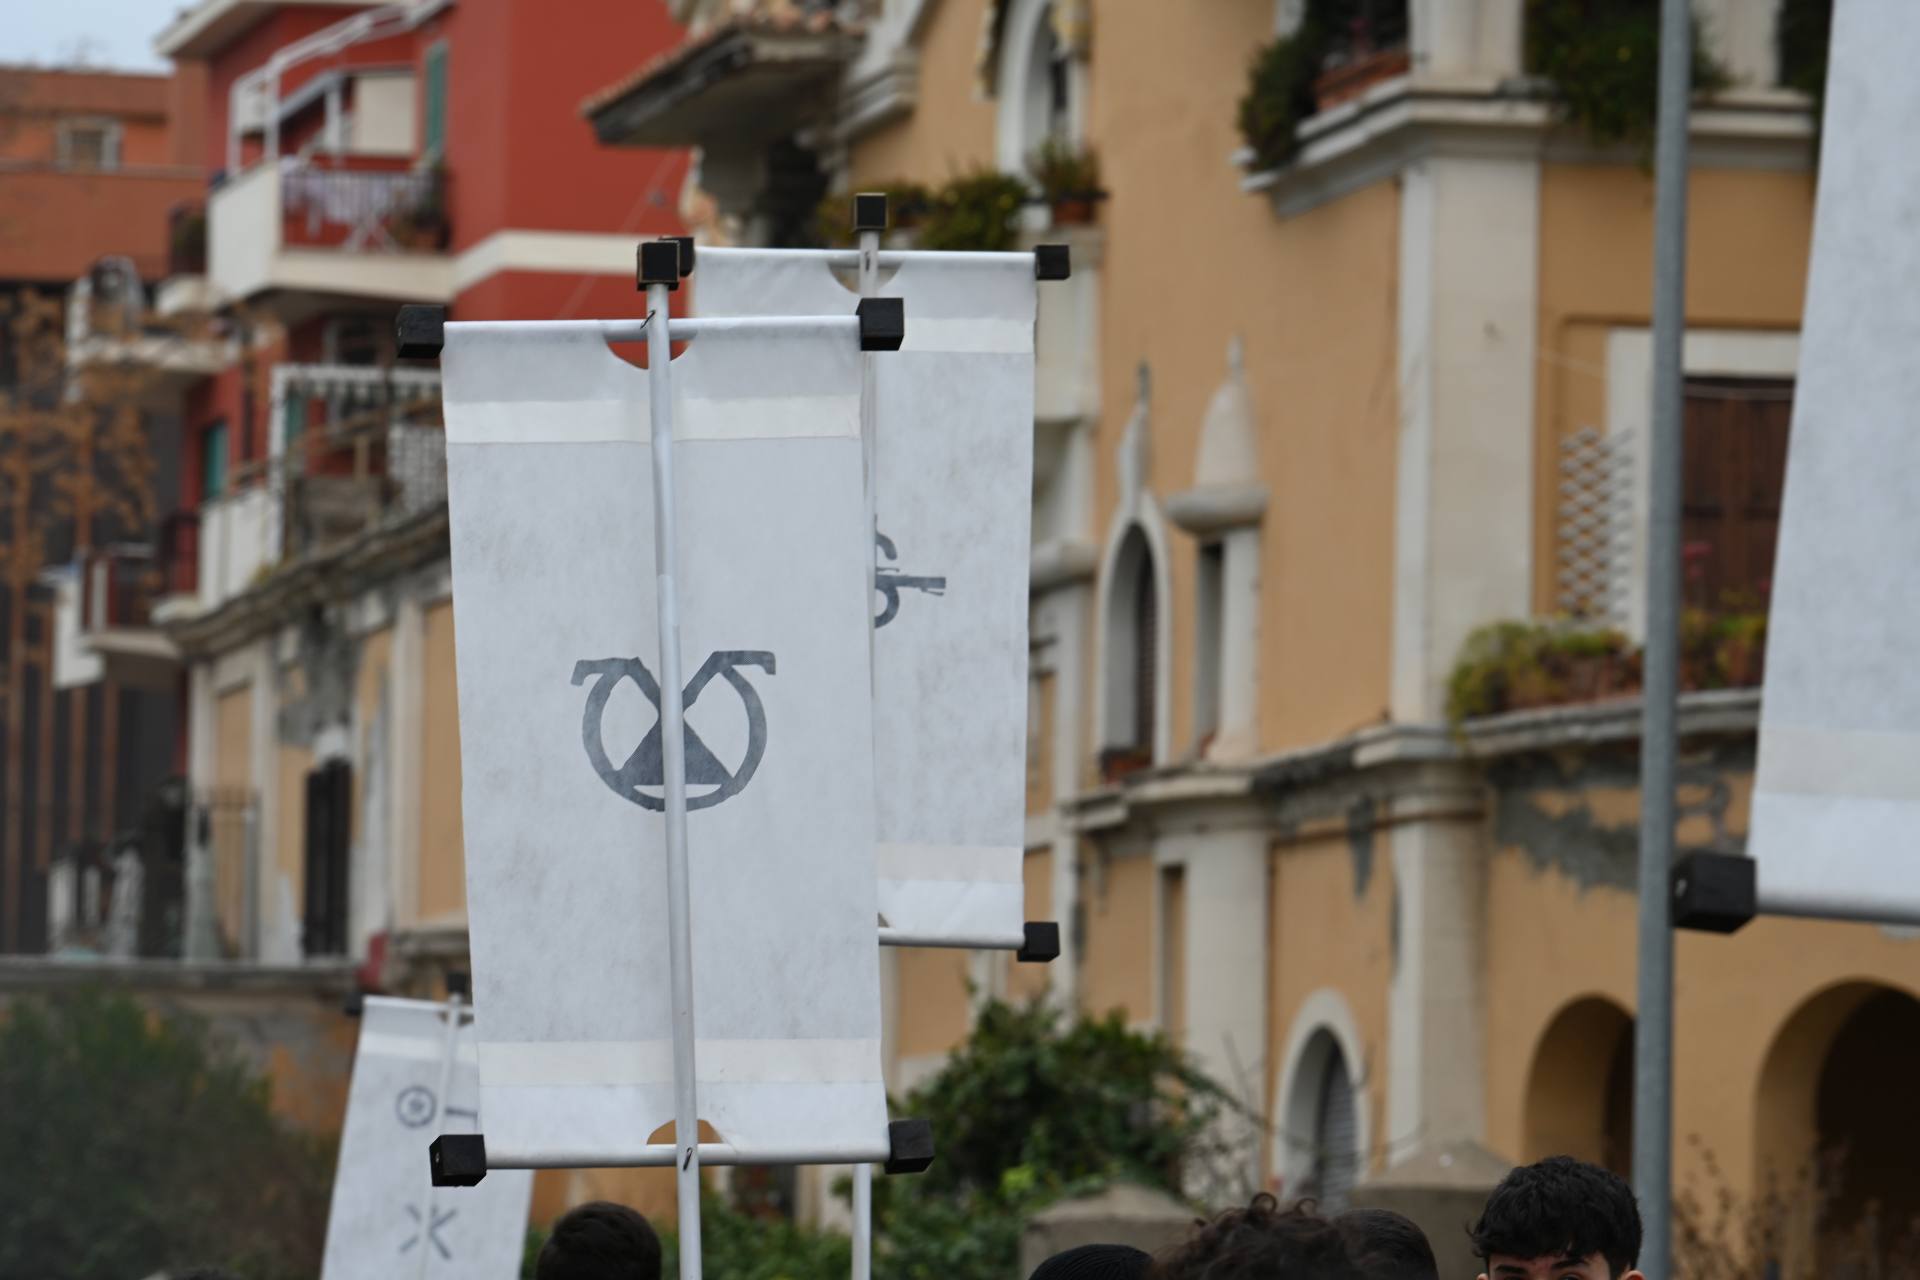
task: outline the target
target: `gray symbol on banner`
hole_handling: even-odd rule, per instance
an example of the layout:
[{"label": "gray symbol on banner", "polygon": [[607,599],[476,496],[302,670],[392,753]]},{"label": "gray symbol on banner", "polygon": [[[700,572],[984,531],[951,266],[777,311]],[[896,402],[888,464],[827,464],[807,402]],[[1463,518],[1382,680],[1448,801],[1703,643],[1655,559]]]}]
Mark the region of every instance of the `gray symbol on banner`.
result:
[{"label": "gray symbol on banner", "polygon": [[[439,1235],[440,1228],[451,1222],[457,1216],[457,1210],[450,1209],[443,1211],[435,1209],[424,1233],[434,1249],[443,1259],[450,1260],[453,1255]],[[420,1242],[423,1233],[421,1229],[423,1215],[420,1208],[409,1203],[404,1207],[413,1224],[412,1233],[400,1246],[398,1252],[404,1254]]]},{"label": "gray symbol on banner", "polygon": [[[944,595],[947,579],[943,576],[915,576],[902,574],[897,569],[876,564],[874,586],[886,602],[874,621],[875,630],[885,626],[895,618],[900,608],[900,591],[914,590],[935,596]],[[897,560],[898,554],[894,542],[876,530],[875,537],[879,556],[890,562]]]},{"label": "gray symbol on banner", "polygon": [[[622,765],[616,767],[606,752],[602,736],[602,718],[611,695],[621,679],[632,679],[658,713],[661,693],[655,677],[637,657],[577,661],[570,683],[579,687],[589,676],[596,677],[583,710],[582,739],[588,758],[599,777],[616,794],[651,811],[664,810],[664,795],[645,792],[642,787],[664,788],[662,733],[658,721]],[[757,666],[769,675],[775,674],[775,654],[762,651],[719,651],[711,654],[682,692],[683,709],[690,710],[715,676],[724,679],[740,697],[747,717],[748,740],[744,756],[738,767],[728,770],[700,738],[690,723],[685,726],[685,771],[688,787],[713,787],[711,791],[687,798],[688,811],[710,808],[739,793],[750,782],[764,755],[767,739],[766,717],[759,694],[738,669]]]},{"label": "gray symbol on banner", "polygon": [[[401,1123],[410,1129],[422,1128],[433,1120],[438,1111],[434,1093],[425,1086],[413,1085],[403,1089],[396,1098],[396,1114]],[[477,1121],[478,1112],[449,1106],[446,1110],[447,1117],[462,1117]]]}]

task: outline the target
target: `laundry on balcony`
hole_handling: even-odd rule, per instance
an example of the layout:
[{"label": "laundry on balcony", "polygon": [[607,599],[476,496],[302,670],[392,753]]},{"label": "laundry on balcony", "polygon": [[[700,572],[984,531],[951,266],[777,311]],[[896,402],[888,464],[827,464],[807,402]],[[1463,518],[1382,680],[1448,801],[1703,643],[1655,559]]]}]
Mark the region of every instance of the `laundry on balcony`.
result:
[{"label": "laundry on balcony", "polygon": [[444,173],[436,169],[346,168],[320,167],[310,161],[282,161],[282,196],[286,244],[360,251],[437,251],[444,247],[447,229]]}]

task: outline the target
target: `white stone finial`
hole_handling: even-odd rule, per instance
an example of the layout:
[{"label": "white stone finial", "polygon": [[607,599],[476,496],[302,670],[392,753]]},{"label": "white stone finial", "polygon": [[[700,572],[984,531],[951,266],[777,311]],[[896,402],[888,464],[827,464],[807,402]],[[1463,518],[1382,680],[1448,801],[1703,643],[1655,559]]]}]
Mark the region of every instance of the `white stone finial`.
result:
[{"label": "white stone finial", "polygon": [[1242,378],[1244,374],[1244,341],[1242,335],[1237,332],[1230,337],[1227,354],[1230,376],[1236,379]]}]

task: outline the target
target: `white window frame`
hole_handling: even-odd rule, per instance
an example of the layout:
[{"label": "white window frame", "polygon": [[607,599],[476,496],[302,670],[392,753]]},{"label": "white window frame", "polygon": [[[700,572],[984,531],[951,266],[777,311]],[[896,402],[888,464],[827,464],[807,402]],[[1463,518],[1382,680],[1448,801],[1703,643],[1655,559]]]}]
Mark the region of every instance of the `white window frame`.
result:
[{"label": "white window frame", "polygon": [[[1036,65],[1048,38],[1053,0],[1012,0],[1001,34],[995,80],[998,102],[996,122],[996,163],[1003,172],[1024,174],[1028,157],[1046,133],[1036,129],[1033,119],[1036,89],[1045,96],[1051,91],[1044,82],[1036,86],[1036,77],[1047,75],[1047,68]],[[1077,143],[1084,138],[1087,75],[1083,58],[1069,56],[1068,63],[1066,139]]]}]

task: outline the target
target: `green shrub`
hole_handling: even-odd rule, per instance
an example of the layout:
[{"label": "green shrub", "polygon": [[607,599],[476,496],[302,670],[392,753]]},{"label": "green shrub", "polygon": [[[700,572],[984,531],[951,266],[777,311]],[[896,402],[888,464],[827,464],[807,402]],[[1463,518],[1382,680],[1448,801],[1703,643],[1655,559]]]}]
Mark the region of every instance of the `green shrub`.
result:
[{"label": "green shrub", "polygon": [[950,180],[933,193],[920,228],[918,247],[930,250],[1004,251],[1013,248],[1016,239],[1018,212],[1032,198],[1028,186],[1020,177],[981,169]]},{"label": "green shrub", "polygon": [[[1599,146],[1625,142],[1645,145],[1652,137],[1657,116],[1660,0],[1527,0],[1525,54],[1527,69],[1553,80],[1563,114]],[[1729,82],[1725,68],[1705,46],[1700,22],[1693,18],[1692,87],[1696,93],[1713,93]]]},{"label": "green shrub", "polygon": [[0,1277],[124,1280],[165,1270],[218,1264],[249,1280],[308,1280],[318,1273],[330,1193],[332,1157],[323,1144],[290,1128],[270,1111],[268,1084],[192,1019],[153,1017],[135,1001],[93,990],[15,1002],[0,1020]]}]

